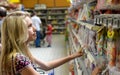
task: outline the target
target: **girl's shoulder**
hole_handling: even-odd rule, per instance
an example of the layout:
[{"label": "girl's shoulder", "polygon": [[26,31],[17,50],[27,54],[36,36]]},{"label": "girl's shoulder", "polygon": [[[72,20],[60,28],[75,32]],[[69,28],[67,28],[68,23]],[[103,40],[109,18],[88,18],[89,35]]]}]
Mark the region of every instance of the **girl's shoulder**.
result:
[{"label": "girl's shoulder", "polygon": [[16,53],[14,59],[14,63],[15,69],[17,73],[21,71],[26,67],[29,65],[31,65],[31,61],[28,57],[21,53]]},{"label": "girl's shoulder", "polygon": [[16,53],[15,56],[15,58],[20,60],[29,59],[27,56],[21,53]]}]

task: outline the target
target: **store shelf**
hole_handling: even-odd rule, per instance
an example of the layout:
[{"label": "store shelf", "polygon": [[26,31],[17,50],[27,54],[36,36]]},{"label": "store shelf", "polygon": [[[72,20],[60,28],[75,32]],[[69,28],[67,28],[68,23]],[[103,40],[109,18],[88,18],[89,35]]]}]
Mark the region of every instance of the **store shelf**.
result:
[{"label": "store shelf", "polygon": [[[71,20],[71,25],[70,23],[68,27],[69,27],[68,31],[69,30],[70,37],[69,35],[70,39],[70,40],[72,44],[71,46],[72,46],[74,51],[77,51],[78,49],[78,48],[74,41],[73,37],[76,38],[78,39],[76,40],[80,43],[78,44],[81,44],[82,47],[83,44],[80,38],[79,39],[80,34],[78,37],[78,33],[80,32],[78,32],[79,30],[78,29],[78,26],[77,29],[76,28],[75,26],[74,28],[75,23],[77,23],[75,24],[79,26],[79,25],[83,24],[81,25],[86,27],[84,28],[88,28],[88,29],[93,31],[93,27],[95,27],[89,23],[89,24],[84,22],[80,22],[78,23],[77,21],[73,20]],[[92,64],[94,62],[95,65],[99,65],[99,63],[102,62],[102,63],[105,62],[101,60],[101,62],[99,59],[100,62],[98,62],[98,59],[99,58],[103,57],[102,58],[104,57],[105,58],[107,57],[104,55],[102,55],[98,57],[98,55],[96,57],[93,52],[89,51],[86,47],[84,50],[84,51],[87,56],[87,57]],[[82,59],[78,58],[80,59],[74,61],[77,63],[80,63],[80,66],[82,63],[82,67],[84,74],[81,75],[91,75],[89,74],[93,71],[90,69],[86,68],[85,64],[84,59]],[[110,69],[108,69],[106,66],[105,70],[104,68],[101,74],[104,75],[106,75],[106,72],[109,70],[112,70]],[[100,27],[102,26],[98,26],[99,28],[100,29],[104,27],[105,26]],[[78,65],[79,64],[75,64],[77,68]],[[77,72],[78,72],[78,68],[77,71],[74,72]],[[77,73],[75,74],[78,75]],[[75,31],[77,30],[78,30],[78,31]],[[118,72],[117,70],[116,72]]]},{"label": "store shelf", "polygon": [[[89,75],[89,74],[83,61],[82,58],[78,58],[74,60],[75,62],[75,72],[76,70],[75,75],[82,75],[82,73],[85,73],[83,75]],[[71,41],[71,43],[72,53],[77,52],[75,51],[79,51],[78,50],[73,40],[73,36],[71,32],[70,35],[69,41]]]},{"label": "store shelf", "polygon": [[47,14],[36,14],[39,16],[47,16]]},{"label": "store shelf", "polygon": [[56,24],[52,24],[55,25],[65,25],[65,23],[58,23]]},{"label": "store shelf", "polygon": [[49,13],[49,15],[60,15],[58,16],[62,15],[66,15],[68,13]]},{"label": "store shelf", "polygon": [[[75,68],[76,68],[80,65],[82,68],[82,70],[80,69],[83,73],[81,74],[80,75],[91,75],[95,68],[100,67],[101,71],[102,72],[98,74],[101,75],[119,75],[120,73],[119,71],[113,70],[113,69],[117,68],[114,64],[118,63],[116,59],[117,57],[119,60],[118,54],[114,55],[114,53],[117,51],[119,54],[119,48],[120,48],[117,41],[120,40],[120,38],[115,38],[119,36],[120,36],[119,32],[120,30],[120,4],[118,0],[110,0],[112,1],[100,0],[77,0],[72,3],[70,8],[69,9],[69,15],[70,13],[68,20],[69,24],[68,28],[69,26],[69,34],[71,38],[69,40],[71,44],[70,45],[73,50],[73,52],[78,50],[79,47],[78,47],[77,43],[79,43],[81,47],[85,45],[84,44],[88,46],[88,47],[84,49],[85,55],[85,57],[83,58],[79,58],[76,60],[75,61]],[[78,70],[79,69],[75,69],[75,75],[79,75],[78,72]],[[113,47],[113,43],[115,43],[115,47]],[[109,68],[108,67],[109,65],[113,67]],[[113,34],[114,36],[110,35],[108,34]],[[112,49],[116,48],[115,49],[115,50]],[[83,5],[85,4],[86,6]],[[95,12],[93,11],[97,11]],[[112,36],[112,38],[110,37]],[[100,3],[102,4],[99,4]],[[98,11],[98,14],[97,12]],[[110,28],[111,27],[113,28]],[[113,66],[114,65],[114,68]]]},{"label": "store shelf", "polygon": [[107,26],[111,25],[115,28],[112,29],[120,29],[120,21],[119,17],[120,19],[120,14],[99,14],[101,15],[96,15],[95,18],[95,20],[97,24],[101,24],[105,26],[105,27],[109,27]]},{"label": "store shelf", "polygon": [[[59,34],[64,33],[65,27],[65,20],[67,13],[67,8],[49,8],[45,9],[36,9],[34,10],[38,13],[37,14],[41,19],[42,20],[46,23],[43,23],[45,27],[48,23],[50,23],[54,26],[53,27],[55,26],[55,31],[53,31],[53,34]],[[29,12],[33,10],[34,9],[27,9],[25,10]],[[56,28],[56,26],[57,26],[57,27]],[[61,31],[60,32],[60,30],[61,30]]]},{"label": "store shelf", "polygon": [[72,45],[75,51],[77,51],[77,48],[74,42],[72,34],[70,34],[70,38],[72,43]]},{"label": "store shelf", "polygon": [[45,19],[46,21],[46,17],[40,17],[40,19]]},{"label": "store shelf", "polygon": [[77,61],[80,65],[82,68],[83,74],[81,75],[90,75],[90,74],[85,65],[85,63],[83,59],[82,58],[78,58],[78,61]]},{"label": "store shelf", "polygon": [[[77,62],[78,62],[76,58],[74,61],[75,66],[74,64],[74,68],[75,72],[76,70],[75,75],[81,75],[82,71],[78,70],[80,69],[79,65],[80,66]],[[69,39],[70,43],[71,46],[69,47],[72,49],[71,53],[75,53],[77,49],[75,45],[71,34],[70,35]]]},{"label": "store shelf", "polygon": [[[89,51],[88,51],[86,48],[84,52],[87,54],[89,60],[91,61],[89,62],[96,62],[95,56]],[[73,29],[72,28],[72,32],[77,39],[78,41],[81,45],[81,46],[84,45],[81,41],[80,39]],[[72,42],[74,42],[73,40]],[[73,46],[75,46],[74,44]],[[76,50],[77,50],[77,49],[76,48]]]},{"label": "store shelf", "polygon": [[47,9],[33,9],[36,11],[47,11]]},{"label": "store shelf", "polygon": [[48,18],[48,20],[64,20],[66,18]]},{"label": "store shelf", "polygon": [[[53,31],[52,34],[64,34],[64,31]],[[57,30],[58,30],[58,29],[57,28]]]},{"label": "store shelf", "polygon": [[54,27],[54,29],[63,29],[64,31],[65,27]]},{"label": "store shelf", "polygon": [[[71,44],[70,45],[72,49],[72,51],[73,53],[79,50],[80,47],[78,47],[76,46],[80,46],[78,45],[76,45],[74,40],[73,37],[77,39],[77,40],[81,47],[83,46],[83,44],[78,35],[75,31],[74,28],[73,29],[71,23],[68,27],[69,35],[69,40]],[[76,67],[75,75],[90,75],[91,71],[89,68],[86,68],[85,62],[83,58],[82,57],[80,58],[75,59],[75,69]],[[96,59],[94,55],[87,49],[82,50],[84,51],[91,63],[93,62],[96,63]],[[80,65],[81,68],[79,68]]]},{"label": "store shelf", "polygon": [[[53,28],[54,26],[56,31],[54,32],[53,30],[53,33],[64,33],[65,29],[65,19],[67,14],[66,10],[67,12],[67,8],[48,8],[47,11],[47,22],[52,24],[53,26]],[[60,30],[61,30],[61,31],[60,32]]]},{"label": "store shelf", "polygon": [[68,8],[63,7],[65,8],[47,8],[47,10],[66,10]]},{"label": "store shelf", "polygon": [[116,4],[118,5],[106,5],[98,9],[101,10],[120,10],[120,4]]},{"label": "store shelf", "polygon": [[72,30],[72,32],[77,39],[80,44],[83,45],[77,34],[76,34],[74,30]]},{"label": "store shelf", "polygon": [[69,18],[71,21],[77,23],[79,25],[85,26],[86,27],[91,30],[98,31],[100,29],[102,29],[100,28],[104,26],[96,26],[93,24],[87,23],[85,20],[84,22],[82,21],[77,22],[75,19]]}]

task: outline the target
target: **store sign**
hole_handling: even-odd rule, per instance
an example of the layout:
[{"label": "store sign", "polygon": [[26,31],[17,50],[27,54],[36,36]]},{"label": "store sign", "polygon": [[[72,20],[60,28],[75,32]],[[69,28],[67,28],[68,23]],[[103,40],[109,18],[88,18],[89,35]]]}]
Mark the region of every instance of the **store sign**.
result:
[{"label": "store sign", "polygon": [[7,0],[11,3],[20,3],[20,0]]},{"label": "store sign", "polygon": [[73,4],[77,4],[76,3],[84,1],[85,0],[66,0]]}]

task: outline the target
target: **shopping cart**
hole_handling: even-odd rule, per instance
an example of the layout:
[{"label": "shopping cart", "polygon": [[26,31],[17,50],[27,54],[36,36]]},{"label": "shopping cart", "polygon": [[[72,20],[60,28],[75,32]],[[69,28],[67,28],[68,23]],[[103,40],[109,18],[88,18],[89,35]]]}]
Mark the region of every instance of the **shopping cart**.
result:
[{"label": "shopping cart", "polygon": [[49,71],[45,71],[38,68],[36,69],[37,71],[38,72],[41,74],[39,75],[54,75],[54,69],[53,69]]}]

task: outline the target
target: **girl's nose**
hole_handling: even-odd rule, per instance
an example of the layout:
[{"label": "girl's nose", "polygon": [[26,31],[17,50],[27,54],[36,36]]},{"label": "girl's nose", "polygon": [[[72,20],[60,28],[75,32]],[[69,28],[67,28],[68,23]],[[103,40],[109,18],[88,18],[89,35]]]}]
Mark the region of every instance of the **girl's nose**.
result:
[{"label": "girl's nose", "polygon": [[32,24],[33,31],[36,32],[36,27],[33,25]]}]

